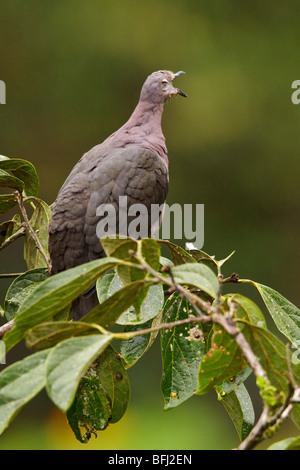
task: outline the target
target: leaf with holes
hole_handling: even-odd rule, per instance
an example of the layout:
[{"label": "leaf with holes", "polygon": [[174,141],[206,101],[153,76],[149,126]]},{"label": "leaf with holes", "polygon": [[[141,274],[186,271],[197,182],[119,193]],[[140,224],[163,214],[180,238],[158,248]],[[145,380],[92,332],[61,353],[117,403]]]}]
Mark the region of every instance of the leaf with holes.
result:
[{"label": "leaf with holes", "polygon": [[86,443],[92,434],[105,429],[110,424],[115,423],[121,419],[127,408],[130,396],[130,387],[128,378],[119,354],[109,345],[93,364],[89,368],[80,381],[78,389],[73,403],[67,412],[68,421],[75,435],[80,442]]},{"label": "leaf with holes", "polygon": [[[162,360],[163,366],[161,387],[165,403],[165,409],[169,409],[177,406],[189,398],[194,393],[197,388],[197,380],[199,365],[205,353],[206,347],[204,340],[204,335],[200,324],[192,323],[181,325],[171,329],[164,329],[161,333],[161,340]],[[176,292],[167,299],[162,314],[161,323],[168,323],[179,320],[183,320],[194,314],[194,312],[189,303]]]},{"label": "leaf with holes", "polygon": [[92,362],[101,354],[111,341],[113,337],[110,333],[101,335],[97,334],[89,336],[70,338],[60,343],[52,349],[48,357],[46,365],[46,387],[48,395],[52,400],[62,411],[66,412],[73,402],[77,388],[82,377]]},{"label": "leaf with holes", "polygon": [[198,379],[198,388],[196,392],[197,395],[202,395],[231,377],[241,372],[245,368],[247,364],[235,340],[226,332],[222,328],[215,326],[214,329],[211,340],[210,348],[205,355],[200,364]]}]

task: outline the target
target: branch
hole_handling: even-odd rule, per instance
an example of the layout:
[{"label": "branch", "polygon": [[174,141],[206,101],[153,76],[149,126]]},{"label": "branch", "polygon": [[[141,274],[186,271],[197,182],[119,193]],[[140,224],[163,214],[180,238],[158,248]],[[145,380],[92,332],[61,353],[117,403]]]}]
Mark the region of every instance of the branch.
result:
[{"label": "branch", "polygon": [[12,329],[13,325],[13,320],[10,321],[1,326],[0,327],[0,337],[1,339],[4,335],[6,333]]},{"label": "branch", "polygon": [[[175,282],[170,265],[164,266],[163,271],[169,274],[171,278],[168,278],[155,271],[144,259],[141,255],[130,249],[129,254],[137,259],[140,263],[140,265],[133,265],[140,269],[145,270],[160,282],[167,284],[172,291],[178,291],[182,296],[186,298],[193,307],[198,315],[196,321],[201,322],[208,323],[210,322],[218,324],[223,327],[223,329],[233,337],[240,348],[245,358],[257,377],[263,377],[266,382],[270,383],[266,372],[261,365],[248,342],[241,331],[236,327],[235,323],[229,314],[225,316],[221,311],[220,306],[221,290],[223,282],[223,277],[219,269],[218,276],[220,288],[217,300],[215,307],[208,302],[203,301],[202,299]],[[237,279],[235,273],[233,279]],[[232,282],[232,275],[230,279]]]},{"label": "branch", "polygon": [[[219,267],[218,270],[219,290],[215,305],[205,302],[196,295],[175,282],[171,267],[167,265],[162,268],[162,271],[168,273],[170,277],[168,278],[158,273],[150,266],[145,261],[140,254],[132,251],[129,253],[136,258],[140,263],[140,265],[134,265],[140,269],[145,270],[150,274],[159,282],[165,283],[170,287],[169,292],[178,291],[192,305],[196,312],[197,316],[174,322],[166,323],[156,326],[156,327],[129,333],[128,339],[134,336],[145,334],[165,328],[172,328],[186,323],[197,322],[201,322],[206,323],[211,322],[219,325],[234,338],[241,351],[257,378],[262,377],[267,385],[271,385],[266,372],[260,363],[242,332],[237,328],[230,312],[222,313],[220,305],[221,301],[222,285],[228,282],[239,282],[239,278],[237,274],[233,274],[228,278],[224,279]],[[261,415],[249,434],[238,447],[237,450],[249,450],[254,448],[264,437],[267,430],[279,425],[286,419],[295,403],[300,403],[300,387],[296,386],[293,376],[288,353],[287,358],[289,370],[290,386],[290,392],[282,405],[276,408],[265,402]]]},{"label": "branch", "polygon": [[265,431],[273,426],[279,426],[288,416],[292,409],[294,404],[300,402],[300,387],[296,383],[294,378],[290,360],[289,349],[289,344],[286,345],[286,357],[288,366],[290,390],[283,404],[274,413],[274,408],[265,403],[263,410],[259,419],[249,434],[239,446],[236,450],[252,450],[257,444],[263,440]]},{"label": "branch", "polygon": [[17,239],[24,235],[25,235],[26,232],[25,227],[21,226],[19,229],[10,236],[5,239],[5,241],[1,247],[1,249],[8,246],[9,245]]},{"label": "branch", "polygon": [[265,405],[259,419],[246,438],[241,443],[236,450],[251,450],[260,442],[264,439],[264,434],[266,430],[272,427],[278,426],[287,418],[293,407],[293,404],[299,403],[300,399],[300,387],[298,387],[290,393],[281,407],[274,413],[274,409],[266,404]]},{"label": "branch", "polygon": [[191,317],[184,319],[172,322],[164,323],[151,327],[145,329],[141,329],[136,331],[131,332],[113,333],[112,333],[115,338],[127,340],[133,338],[133,337],[147,334],[151,333],[155,331],[159,331],[163,329],[170,329],[185,324],[194,323],[198,323],[203,322],[203,321],[202,317],[196,316],[195,317]]}]

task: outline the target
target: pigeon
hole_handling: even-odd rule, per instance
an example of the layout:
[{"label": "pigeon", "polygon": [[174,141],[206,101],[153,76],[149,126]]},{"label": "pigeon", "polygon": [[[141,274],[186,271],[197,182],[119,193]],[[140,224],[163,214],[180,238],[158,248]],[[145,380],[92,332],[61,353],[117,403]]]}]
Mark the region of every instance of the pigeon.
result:
[{"label": "pigeon", "polygon": [[[117,216],[120,208],[120,199],[126,197],[127,211],[135,204],[142,204],[147,210],[149,224],[147,236],[151,236],[155,222],[149,219],[152,204],[164,205],[166,199],[169,185],[168,156],[165,140],[161,126],[164,103],[174,95],[188,96],[173,85],[173,80],[184,72],[180,71],[176,73],[166,70],[160,70],[149,75],[142,87],[138,103],[129,119],[121,128],[83,155],[74,167],[61,188],[52,207],[52,214],[49,224],[49,253],[52,267],[51,274],[55,274],[79,265],[105,256],[97,228],[104,215],[100,209],[111,207]],[[72,312],[73,320],[79,320],[99,303],[95,287],[94,285],[72,303]],[[117,234],[121,234],[119,220],[116,216],[115,230]],[[160,217],[158,225],[162,222]]]}]

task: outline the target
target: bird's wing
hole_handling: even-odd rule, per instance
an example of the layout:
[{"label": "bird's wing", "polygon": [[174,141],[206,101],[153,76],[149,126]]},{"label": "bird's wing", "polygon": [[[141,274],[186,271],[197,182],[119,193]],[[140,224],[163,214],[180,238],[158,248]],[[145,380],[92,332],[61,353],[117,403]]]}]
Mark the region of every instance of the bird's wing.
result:
[{"label": "bird's wing", "polygon": [[[76,166],[67,181],[62,188],[53,207],[52,216],[49,226],[49,251],[52,262],[52,273],[56,273],[105,255],[97,234],[97,225],[101,218],[97,213],[97,208],[103,204],[112,204],[115,208],[118,222],[118,204],[120,196],[127,196],[127,203],[128,207],[136,203],[142,204],[150,210],[151,204],[164,204],[168,190],[168,171],[165,161],[154,152],[140,146],[131,145],[124,148],[113,149],[105,155],[99,155],[97,165],[94,148],[88,165],[83,172],[82,160]],[[84,156],[87,163],[89,152]]]},{"label": "bird's wing", "polygon": [[[89,259],[93,259],[104,255],[97,233],[97,225],[102,217],[97,214],[97,209],[103,205],[108,204],[113,206],[116,214],[116,233],[119,233],[119,199],[122,195],[127,197],[127,204],[128,208],[134,204],[143,204],[148,213],[149,229],[147,235],[151,236],[150,213],[152,204],[164,205],[166,199],[168,190],[168,169],[164,160],[151,150],[138,146],[133,145],[122,148],[113,150],[91,173],[89,178],[91,194],[87,207],[84,230],[85,234],[86,243],[88,247]],[[128,223],[135,216],[128,217]]]},{"label": "bird's wing", "polygon": [[90,196],[89,184],[87,175],[81,173],[74,176],[68,185],[64,185],[52,207],[52,216],[49,225],[49,252],[52,263],[52,273],[55,274],[66,269],[70,268],[88,261],[88,248],[85,241],[84,234],[84,223],[86,211]]}]

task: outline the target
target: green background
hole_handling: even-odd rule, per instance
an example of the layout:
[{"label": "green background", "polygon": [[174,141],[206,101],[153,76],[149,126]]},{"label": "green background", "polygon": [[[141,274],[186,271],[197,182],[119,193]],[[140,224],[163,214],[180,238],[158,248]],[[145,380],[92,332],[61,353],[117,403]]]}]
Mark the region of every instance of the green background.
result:
[{"label": "green background", "polygon": [[[49,2],[34,0],[0,0],[0,79],[6,82],[8,104],[0,106],[0,154],[29,160],[35,165],[40,177],[40,197],[51,204],[64,180],[81,155],[121,126],[128,118],[136,105],[143,82],[150,73],[158,69],[183,70],[187,73],[176,80],[176,85],[188,94],[188,100],[177,97],[165,106],[163,124],[170,159],[170,188],[167,203],[205,204],[205,235],[204,250],[220,259],[235,250],[235,254],[225,266],[224,274],[239,273],[240,277],[252,279],[272,287],[299,306],[299,235],[300,107],[291,102],[292,82],[300,78],[298,54],[300,37],[299,23],[300,5],[297,1],[284,2],[271,0],[244,2],[239,1],[163,0],[142,1],[134,0],[53,0]],[[53,408],[43,393],[22,411],[11,427],[0,439],[0,448],[55,449],[77,448],[122,449],[223,449],[235,446],[238,442],[234,428],[214,393],[190,400],[177,409],[164,413],[160,385],[161,364],[158,342],[130,372],[132,391],[130,407],[124,418],[86,446],[77,443],[66,423],[65,417]],[[0,272],[23,271],[25,267],[22,257],[22,244],[18,242],[1,253]],[[287,422],[275,439],[298,432]],[[240,292],[260,302],[253,288],[238,286]],[[4,280],[0,287],[0,305],[10,281]],[[7,359],[8,364],[24,352],[20,346]],[[270,328],[273,322],[267,317]]]}]

